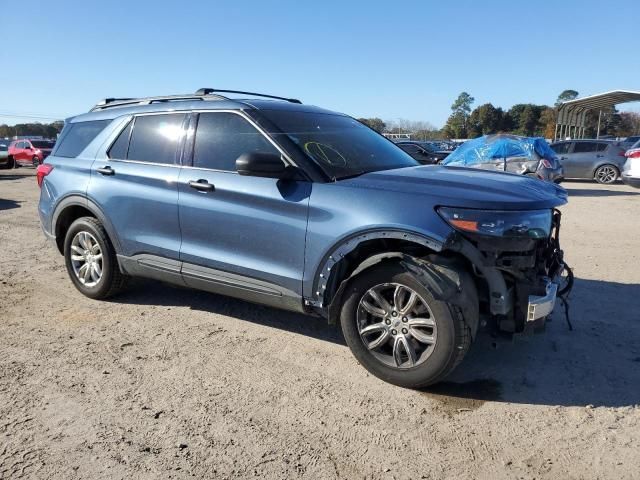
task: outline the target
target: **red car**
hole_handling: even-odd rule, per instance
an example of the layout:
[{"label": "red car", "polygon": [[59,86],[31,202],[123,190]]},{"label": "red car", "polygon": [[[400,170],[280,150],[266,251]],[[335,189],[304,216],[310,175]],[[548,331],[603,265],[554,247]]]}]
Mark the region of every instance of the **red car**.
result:
[{"label": "red car", "polygon": [[12,141],[9,146],[8,153],[9,163],[13,164],[17,167],[23,165],[28,165],[37,166],[42,163],[45,158],[50,155],[55,143],[54,141],[46,140],[32,140],[23,139]]}]

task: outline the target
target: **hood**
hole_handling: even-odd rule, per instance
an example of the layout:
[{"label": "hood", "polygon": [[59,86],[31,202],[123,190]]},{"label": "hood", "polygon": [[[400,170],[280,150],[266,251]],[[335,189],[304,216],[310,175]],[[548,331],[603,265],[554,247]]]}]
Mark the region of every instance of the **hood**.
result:
[{"label": "hood", "polygon": [[339,183],[357,188],[362,188],[394,191],[405,194],[428,195],[433,205],[452,206],[485,209],[524,210],[551,208],[567,203],[567,193],[565,189],[555,184],[524,176],[501,172],[493,172],[470,168],[434,165],[413,167],[367,173],[357,177],[340,181]]}]

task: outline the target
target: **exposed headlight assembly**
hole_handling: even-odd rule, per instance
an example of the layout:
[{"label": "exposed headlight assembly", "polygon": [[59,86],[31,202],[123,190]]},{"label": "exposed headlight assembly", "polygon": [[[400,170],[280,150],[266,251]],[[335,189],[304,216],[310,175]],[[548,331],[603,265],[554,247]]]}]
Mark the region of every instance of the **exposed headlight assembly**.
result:
[{"label": "exposed headlight assembly", "polygon": [[507,238],[531,238],[536,239],[545,238],[550,235],[552,224],[552,210],[511,211],[463,209],[452,207],[440,207],[436,210],[442,218],[456,230],[473,234]]}]

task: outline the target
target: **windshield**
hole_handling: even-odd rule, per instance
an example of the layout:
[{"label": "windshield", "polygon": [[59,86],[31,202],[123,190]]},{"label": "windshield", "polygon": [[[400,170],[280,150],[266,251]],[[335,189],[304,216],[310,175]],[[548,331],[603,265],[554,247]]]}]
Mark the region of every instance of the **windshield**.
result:
[{"label": "windshield", "polygon": [[45,149],[52,149],[54,145],[55,142],[49,141],[31,141],[32,145],[36,148]]},{"label": "windshield", "polygon": [[295,143],[333,179],[338,179],[376,171],[415,166],[419,163],[381,135],[352,118],[343,115],[273,110],[262,110],[263,114],[268,118],[289,138]]}]

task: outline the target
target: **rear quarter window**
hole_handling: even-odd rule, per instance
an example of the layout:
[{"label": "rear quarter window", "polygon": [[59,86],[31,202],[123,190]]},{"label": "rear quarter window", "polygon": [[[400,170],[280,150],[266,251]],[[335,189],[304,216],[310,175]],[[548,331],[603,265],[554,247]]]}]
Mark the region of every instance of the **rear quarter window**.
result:
[{"label": "rear quarter window", "polygon": [[56,145],[57,146],[54,152],[55,156],[70,158],[76,158],[88,145],[106,126],[111,120],[99,120],[92,121],[72,123],[65,126]]}]

